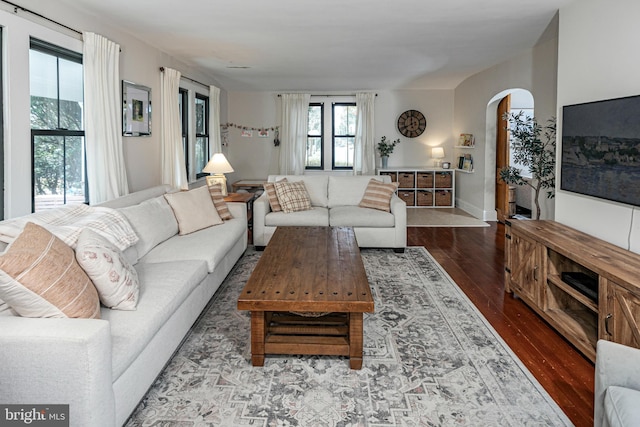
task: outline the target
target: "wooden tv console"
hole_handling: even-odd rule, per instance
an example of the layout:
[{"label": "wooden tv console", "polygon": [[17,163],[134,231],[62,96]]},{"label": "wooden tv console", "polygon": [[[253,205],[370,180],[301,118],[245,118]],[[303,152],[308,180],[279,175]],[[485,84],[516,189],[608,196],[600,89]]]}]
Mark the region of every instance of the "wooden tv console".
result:
[{"label": "wooden tv console", "polygon": [[[505,290],[517,295],[587,357],[595,362],[597,339],[605,339],[640,349],[640,255],[634,253],[561,224],[554,221],[542,221],[515,220],[505,222]],[[585,273],[597,281],[597,301],[564,281],[561,276],[563,272],[578,272]]]}]

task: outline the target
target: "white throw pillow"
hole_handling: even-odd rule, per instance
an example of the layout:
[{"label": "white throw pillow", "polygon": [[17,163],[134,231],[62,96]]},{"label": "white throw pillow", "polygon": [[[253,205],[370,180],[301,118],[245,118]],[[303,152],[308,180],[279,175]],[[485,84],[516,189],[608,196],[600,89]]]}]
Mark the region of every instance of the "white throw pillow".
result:
[{"label": "white throw pillow", "polygon": [[178,222],[179,234],[184,235],[206,228],[224,223],[216,209],[212,200],[207,186],[202,186],[192,190],[166,194],[164,196],[173,210],[175,216]]},{"label": "white throw pillow", "polygon": [[91,279],[98,292],[100,300],[106,307],[119,310],[136,310],[139,293],[139,282],[137,272],[125,258],[122,252],[105,238],[88,229],[84,229],[79,236],[76,249],[76,259],[80,265]]},{"label": "white throw pillow", "polygon": [[139,204],[118,209],[128,220],[137,235],[139,239],[135,246],[137,250],[137,257],[141,258],[156,246],[178,233],[178,225],[172,209],[169,205],[164,197],[161,196],[144,201]]}]

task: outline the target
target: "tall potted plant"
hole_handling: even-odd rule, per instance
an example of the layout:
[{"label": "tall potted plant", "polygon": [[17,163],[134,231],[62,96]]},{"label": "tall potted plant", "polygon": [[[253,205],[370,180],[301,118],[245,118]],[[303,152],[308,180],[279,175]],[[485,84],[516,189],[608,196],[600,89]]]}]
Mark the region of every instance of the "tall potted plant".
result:
[{"label": "tall potted plant", "polygon": [[396,139],[395,141],[387,141],[386,136],[381,136],[381,140],[378,144],[377,148],[380,153],[382,164],[382,169],[387,168],[388,164],[388,156],[393,152],[396,145],[400,143],[400,139]]},{"label": "tall potted plant", "polygon": [[511,135],[511,149],[514,161],[526,167],[532,176],[532,180],[527,180],[522,177],[521,170],[512,166],[503,167],[499,172],[500,178],[508,184],[530,186],[534,192],[534,199],[536,210],[535,219],[539,219],[541,210],[539,198],[542,190],[546,190],[547,198],[553,198],[555,189],[556,141],[556,118],[549,119],[546,125],[542,126],[536,121],[535,117],[526,116],[522,110],[518,113],[506,113],[502,119],[508,122]]}]

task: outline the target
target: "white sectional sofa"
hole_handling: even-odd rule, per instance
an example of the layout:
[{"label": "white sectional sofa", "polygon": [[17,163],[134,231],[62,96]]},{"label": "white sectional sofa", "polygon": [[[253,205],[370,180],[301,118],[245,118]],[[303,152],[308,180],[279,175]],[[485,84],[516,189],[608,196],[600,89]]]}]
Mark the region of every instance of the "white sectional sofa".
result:
[{"label": "white sectional sofa", "polygon": [[101,319],[49,318],[29,318],[16,316],[6,309],[0,315],[0,401],[4,404],[70,404],[70,425],[79,427],[118,426],[124,424],[147,390],[164,367],[208,302],[247,247],[247,218],[245,204],[228,203],[233,218],[218,225],[185,235],[179,235],[176,220],[162,196],[169,188],[160,186],[132,194],[101,205],[124,212],[141,240],[125,251],[125,257],[134,264],[140,283],[140,293],[136,311],[122,311],[101,307]]},{"label": "white sectional sofa", "polygon": [[353,226],[359,247],[392,248],[400,252],[405,250],[407,238],[406,233],[406,204],[394,194],[391,199],[389,212],[358,206],[372,177],[386,183],[391,183],[389,176],[344,176],[310,175],[270,175],[267,182],[275,182],[287,177],[288,182],[303,181],[312,203],[312,209],[290,213],[280,212],[272,212],[266,192],[255,201],[253,207],[253,234],[254,244],[258,250],[267,245],[277,226]]}]

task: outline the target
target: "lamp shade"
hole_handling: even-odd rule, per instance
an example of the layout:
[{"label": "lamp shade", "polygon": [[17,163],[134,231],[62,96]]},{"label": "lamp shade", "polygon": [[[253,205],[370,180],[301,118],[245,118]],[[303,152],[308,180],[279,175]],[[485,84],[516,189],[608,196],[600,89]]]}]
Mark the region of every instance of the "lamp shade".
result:
[{"label": "lamp shade", "polygon": [[442,147],[436,147],[432,148],[432,158],[436,159],[440,159],[445,157],[444,150]]},{"label": "lamp shade", "polygon": [[234,170],[227,160],[223,153],[215,153],[210,160],[203,169],[202,171],[206,173],[220,174],[229,173],[233,172]]}]

